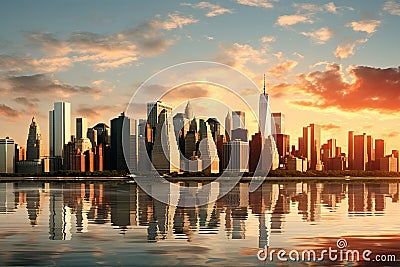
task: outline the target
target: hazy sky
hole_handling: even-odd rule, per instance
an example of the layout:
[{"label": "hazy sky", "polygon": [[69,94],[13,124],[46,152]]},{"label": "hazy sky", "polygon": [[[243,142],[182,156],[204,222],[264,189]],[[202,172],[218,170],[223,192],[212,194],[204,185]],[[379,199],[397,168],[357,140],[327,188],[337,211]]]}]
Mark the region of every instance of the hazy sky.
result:
[{"label": "hazy sky", "polygon": [[[396,1],[313,1],[305,2],[289,1],[237,0],[212,2],[150,1],[92,1],[22,1],[2,1],[0,12],[0,137],[10,136],[25,147],[30,118],[36,115],[47,147],[48,139],[48,111],[52,109],[54,101],[69,101],[72,105],[72,117],[87,117],[91,127],[98,122],[107,122],[125,109],[132,95],[141,83],[160,70],[178,63],[196,60],[209,60],[227,64],[243,72],[261,88],[264,72],[267,79],[267,90],[271,98],[272,112],[283,112],[286,116],[286,132],[291,135],[292,144],[296,144],[302,128],[310,123],[323,124],[322,144],[329,138],[337,138],[340,146],[347,147],[347,131],[365,132],[387,140],[387,150],[400,147],[398,140],[400,133],[400,93],[399,48],[400,3]],[[182,108],[187,98],[219,94],[215,88],[194,86],[176,93],[171,104]],[[194,111],[205,106],[193,102]],[[251,120],[246,120],[250,129],[255,128]]]}]

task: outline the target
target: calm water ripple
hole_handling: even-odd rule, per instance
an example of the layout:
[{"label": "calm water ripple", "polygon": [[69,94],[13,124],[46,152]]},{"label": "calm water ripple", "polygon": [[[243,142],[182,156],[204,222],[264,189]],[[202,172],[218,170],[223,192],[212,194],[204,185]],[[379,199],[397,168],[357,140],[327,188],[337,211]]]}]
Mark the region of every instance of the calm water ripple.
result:
[{"label": "calm water ripple", "polygon": [[[257,251],[268,243],[270,248],[299,249],[318,249],[336,246],[336,240],[340,237],[345,238],[352,249],[368,249],[377,252],[395,253],[400,260],[400,224],[399,183],[348,183],[344,184],[322,183],[265,183],[255,192],[249,193],[248,183],[240,183],[229,193],[217,201],[204,206],[185,208],[165,204],[153,199],[134,184],[96,183],[59,183],[18,182],[14,183],[0,183],[0,266],[165,266],[169,265],[190,266],[262,266],[267,263],[257,260]],[[277,261],[268,264],[287,265]]]}]

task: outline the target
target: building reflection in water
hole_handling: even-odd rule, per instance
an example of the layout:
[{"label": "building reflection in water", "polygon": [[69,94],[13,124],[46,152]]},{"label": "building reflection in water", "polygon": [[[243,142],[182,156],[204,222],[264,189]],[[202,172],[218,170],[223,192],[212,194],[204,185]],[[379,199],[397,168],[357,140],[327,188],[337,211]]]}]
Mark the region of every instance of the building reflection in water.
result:
[{"label": "building reflection in water", "polygon": [[[396,183],[375,184],[371,183],[351,183],[347,184],[333,183],[265,183],[253,192],[249,192],[249,183],[239,183],[226,195],[205,205],[192,207],[179,207],[193,197],[193,191],[183,187],[162,187],[168,197],[168,203],[163,203],[150,197],[135,184],[83,183],[52,183],[22,182],[20,183],[0,183],[0,216],[9,216],[18,209],[25,209],[27,213],[27,224],[36,227],[40,221],[45,222],[42,202],[49,202],[49,238],[53,240],[70,240],[74,235],[90,231],[91,224],[110,224],[122,234],[137,228],[147,230],[147,241],[154,242],[165,239],[184,239],[191,241],[196,233],[204,235],[217,233],[220,229],[224,229],[227,239],[246,239],[246,224],[250,217],[258,219],[258,247],[269,245],[270,234],[279,234],[285,230],[286,215],[291,214],[299,214],[304,222],[317,222],[323,220],[323,208],[334,213],[342,203],[347,204],[348,216],[374,216],[384,214],[388,199],[395,203],[399,203],[399,194],[400,184]],[[204,203],[216,199],[222,191],[218,183],[213,182],[200,194],[196,195],[195,202]],[[199,189],[204,187],[205,183],[192,182],[181,184]],[[157,192],[161,187],[156,183],[146,188],[146,192]]]}]

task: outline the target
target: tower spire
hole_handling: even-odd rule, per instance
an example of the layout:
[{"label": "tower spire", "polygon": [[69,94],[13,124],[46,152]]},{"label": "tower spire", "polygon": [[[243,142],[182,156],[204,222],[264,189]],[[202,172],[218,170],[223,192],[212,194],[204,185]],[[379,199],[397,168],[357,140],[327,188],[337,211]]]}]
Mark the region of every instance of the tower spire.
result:
[{"label": "tower spire", "polygon": [[265,78],[265,74],[264,72],[264,76],[263,87],[263,94],[266,95],[266,85]]}]

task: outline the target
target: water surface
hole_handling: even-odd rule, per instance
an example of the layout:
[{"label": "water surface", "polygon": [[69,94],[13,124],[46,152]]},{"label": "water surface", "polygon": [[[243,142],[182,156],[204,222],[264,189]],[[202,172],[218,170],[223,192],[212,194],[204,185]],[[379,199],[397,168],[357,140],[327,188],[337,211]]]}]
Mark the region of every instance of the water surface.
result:
[{"label": "water surface", "polygon": [[[180,200],[178,195],[174,197],[176,202],[165,204],[151,198],[135,184],[119,183],[66,183],[16,182],[12,183],[0,183],[0,260],[1,266],[150,266],[178,265],[183,266],[262,266],[267,263],[257,260],[257,251],[267,245],[271,248],[296,249],[318,249],[336,246],[336,240],[340,237],[345,238],[352,249],[369,249],[375,252],[396,254],[400,260],[400,224],[399,183],[384,183],[380,184],[366,183],[265,183],[254,192],[249,192],[248,183],[240,183],[228,194],[216,201],[204,206],[189,208],[175,207]],[[218,194],[218,187],[213,187],[216,191],[212,194]],[[274,261],[278,265],[282,263]]]}]

